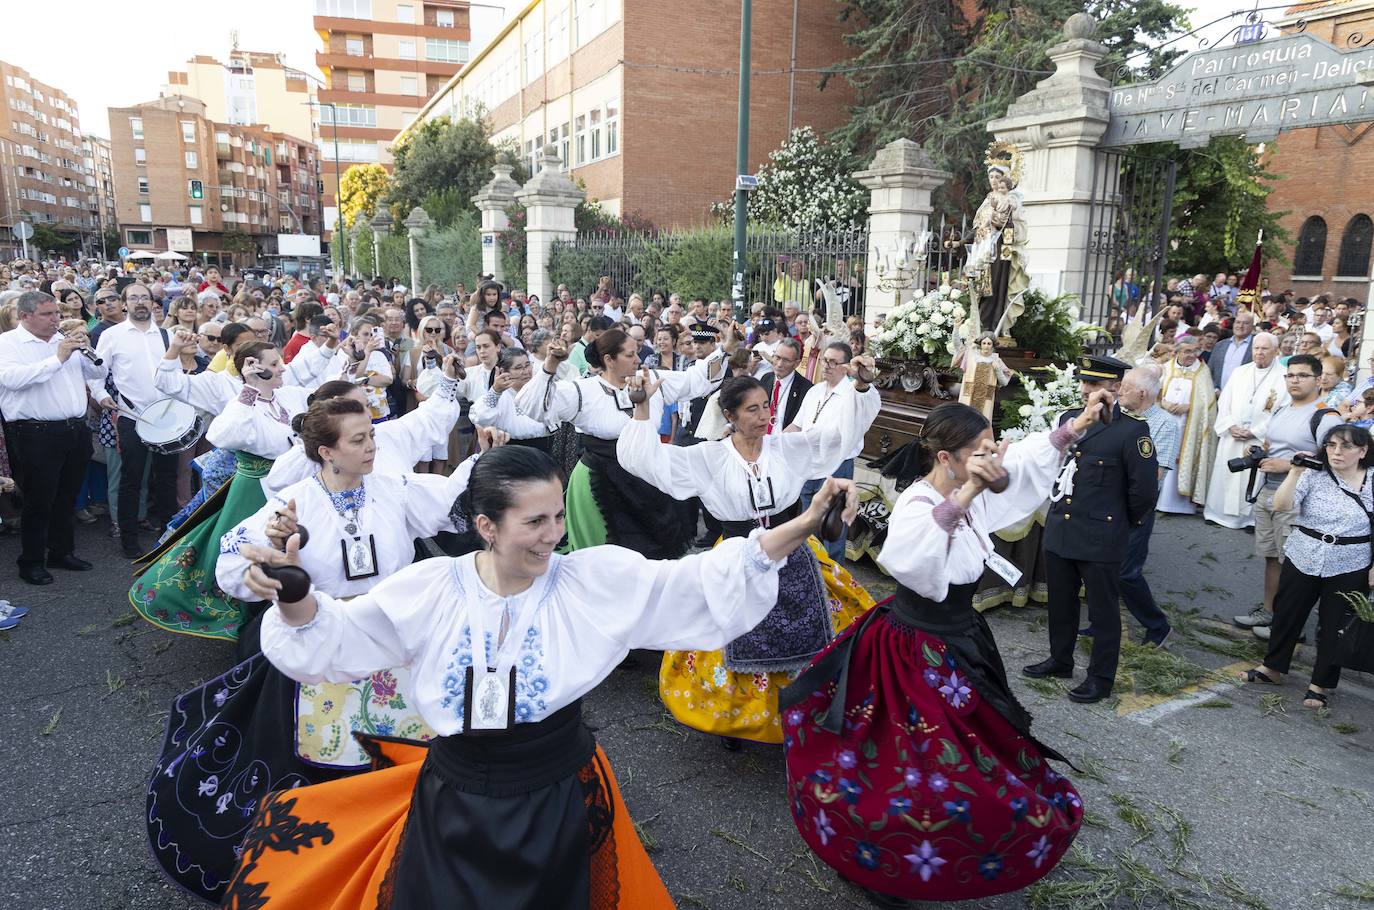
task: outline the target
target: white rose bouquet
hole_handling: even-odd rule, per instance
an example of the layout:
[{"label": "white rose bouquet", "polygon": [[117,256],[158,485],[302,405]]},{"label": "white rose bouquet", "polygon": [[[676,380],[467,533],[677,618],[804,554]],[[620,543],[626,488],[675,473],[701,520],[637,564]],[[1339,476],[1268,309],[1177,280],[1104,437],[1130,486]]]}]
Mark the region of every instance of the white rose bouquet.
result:
[{"label": "white rose bouquet", "polygon": [[1082,405],[1082,396],[1073,363],[1063,368],[1051,365],[1046,368],[1050,375],[1046,380],[1038,381],[1028,374],[1021,374],[1023,387],[1030,400],[1028,404],[1021,405],[1018,412],[1020,419],[1017,423],[1004,429],[999,438],[1011,441],[1016,441],[1034,433],[1053,429],[1052,422],[1059,412]]},{"label": "white rose bouquet", "polygon": [[944,285],[929,292],[916,291],[908,301],[900,304],[890,312],[872,340],[871,345],[876,356],[894,360],[921,359],[935,366],[949,366],[952,360],[952,348],[958,324],[967,317],[967,296],[964,290]]}]

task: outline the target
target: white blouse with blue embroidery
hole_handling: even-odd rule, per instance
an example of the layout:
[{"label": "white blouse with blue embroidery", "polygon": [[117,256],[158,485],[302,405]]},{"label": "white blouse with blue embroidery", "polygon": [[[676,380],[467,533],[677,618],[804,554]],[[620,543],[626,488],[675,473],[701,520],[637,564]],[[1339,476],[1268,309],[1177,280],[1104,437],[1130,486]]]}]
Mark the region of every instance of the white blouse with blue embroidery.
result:
[{"label": "white blouse with blue embroidery", "polygon": [[[777,572],[786,562],[768,560],[754,533],[752,537],[727,540],[713,550],[672,561],[654,561],[621,547],[603,546],[551,557],[550,567],[523,596],[541,597],[530,630],[524,634],[516,661],[516,723],[536,722],[585,695],[605,679],[632,649],[718,649],[753,628],[777,603]],[[318,613],[301,627],[287,626],[275,605],[265,613],[260,633],[264,654],[286,675],[302,683],[343,682],[389,667],[407,667],[414,692],[404,693],[427,723],[441,736],[463,732],[464,670],[473,662],[469,618],[473,609],[482,610],[489,654],[495,652],[494,636],[507,609],[513,621],[520,612],[520,597],[503,598],[486,589],[477,575],[474,553],[455,559],[431,559],[415,563],[383,581],[369,593],[345,603],[316,590]]]}]

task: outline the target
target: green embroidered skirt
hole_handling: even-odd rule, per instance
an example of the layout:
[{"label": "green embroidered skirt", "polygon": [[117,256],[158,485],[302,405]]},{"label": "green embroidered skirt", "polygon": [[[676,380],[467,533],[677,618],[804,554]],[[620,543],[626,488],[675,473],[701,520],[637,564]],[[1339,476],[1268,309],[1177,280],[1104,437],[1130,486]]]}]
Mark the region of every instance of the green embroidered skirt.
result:
[{"label": "green embroidered skirt", "polygon": [[273,461],[243,452],[235,452],[236,470],[234,477],[201,505],[174,534],[140,561],[141,572],[128,594],[135,611],[151,623],[169,631],[234,642],[247,613],[245,604],[222,591],[216,583],[215,570],[222,535],[262,508],[267,501],[260,482],[270,469]]}]

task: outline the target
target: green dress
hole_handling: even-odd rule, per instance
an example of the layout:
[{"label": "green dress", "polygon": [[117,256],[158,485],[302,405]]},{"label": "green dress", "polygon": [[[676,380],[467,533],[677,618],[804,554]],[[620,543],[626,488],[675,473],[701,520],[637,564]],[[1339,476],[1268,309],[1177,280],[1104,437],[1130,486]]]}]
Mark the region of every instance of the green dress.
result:
[{"label": "green dress", "polygon": [[136,612],[151,623],[165,630],[208,638],[237,641],[240,627],[247,617],[246,604],[220,590],[214,574],[222,536],[263,507],[267,501],[260,482],[272,467],[272,460],[242,452],[235,452],[236,471],[233,477],[199,507],[177,531],[152,552],[138,560],[141,571],[128,596]]}]

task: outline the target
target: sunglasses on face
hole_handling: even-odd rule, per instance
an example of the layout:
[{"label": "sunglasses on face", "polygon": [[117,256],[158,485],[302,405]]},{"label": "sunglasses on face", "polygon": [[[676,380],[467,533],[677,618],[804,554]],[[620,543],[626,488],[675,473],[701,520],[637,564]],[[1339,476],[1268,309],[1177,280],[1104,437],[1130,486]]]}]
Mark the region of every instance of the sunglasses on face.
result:
[{"label": "sunglasses on face", "polygon": [[423,330],[427,334],[442,334],[442,327],[428,327]]}]

